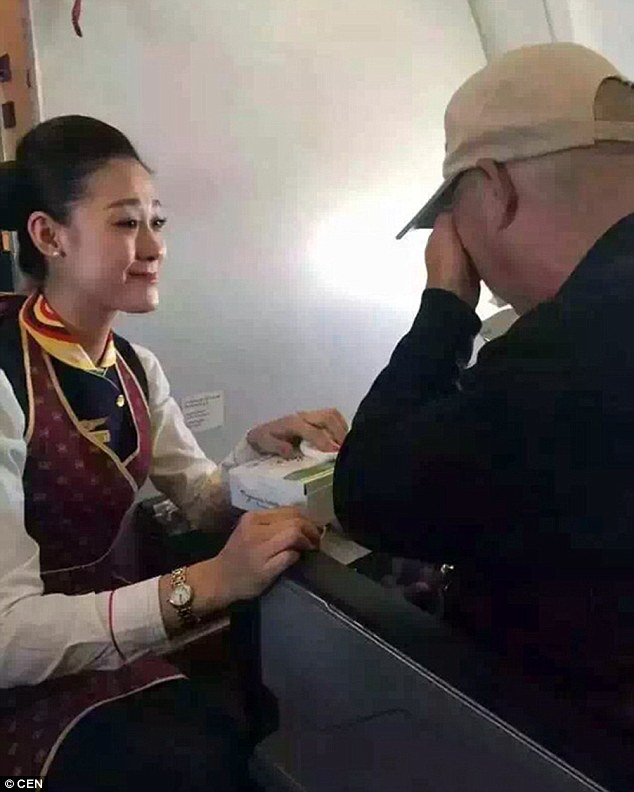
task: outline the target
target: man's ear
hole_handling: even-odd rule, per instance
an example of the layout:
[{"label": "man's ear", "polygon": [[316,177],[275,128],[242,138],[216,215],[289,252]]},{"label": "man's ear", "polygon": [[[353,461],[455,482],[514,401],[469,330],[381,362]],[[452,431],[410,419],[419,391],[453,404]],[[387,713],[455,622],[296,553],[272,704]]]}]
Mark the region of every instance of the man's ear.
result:
[{"label": "man's ear", "polygon": [[486,178],[484,188],[488,191],[491,202],[493,227],[499,231],[505,230],[514,220],[517,212],[518,198],[516,188],[504,163],[498,163],[491,159],[481,159],[476,163],[476,167],[483,172]]},{"label": "man's ear", "polygon": [[49,257],[64,256],[65,254],[61,243],[60,234],[60,227],[58,223],[51,218],[48,214],[39,211],[31,214],[27,222],[27,230],[35,247],[45,256]]}]

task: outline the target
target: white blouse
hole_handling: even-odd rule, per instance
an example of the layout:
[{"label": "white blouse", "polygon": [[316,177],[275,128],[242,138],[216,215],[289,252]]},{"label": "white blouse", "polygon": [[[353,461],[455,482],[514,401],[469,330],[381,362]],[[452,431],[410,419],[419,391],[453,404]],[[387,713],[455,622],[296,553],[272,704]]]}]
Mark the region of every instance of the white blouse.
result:
[{"label": "white blouse", "polygon": [[[5,373],[0,370],[0,688],[37,684],[48,678],[88,670],[115,669],[124,664],[111,639],[108,617],[109,592],[78,595],[44,594],[40,574],[39,547],[25,530],[23,476],[27,452],[24,436],[24,416]],[[153,441],[153,455],[150,473],[151,482],[190,517],[200,517],[211,501],[217,507],[228,504],[225,473],[232,467],[259,456],[244,439],[219,466],[205,456],[185,422],[179,407],[171,395],[168,381],[156,357],[145,348],[134,346],[147,374]],[[117,589],[113,595],[112,627],[118,647],[129,662],[146,653],[166,648],[168,640],[162,621],[157,577]]]}]

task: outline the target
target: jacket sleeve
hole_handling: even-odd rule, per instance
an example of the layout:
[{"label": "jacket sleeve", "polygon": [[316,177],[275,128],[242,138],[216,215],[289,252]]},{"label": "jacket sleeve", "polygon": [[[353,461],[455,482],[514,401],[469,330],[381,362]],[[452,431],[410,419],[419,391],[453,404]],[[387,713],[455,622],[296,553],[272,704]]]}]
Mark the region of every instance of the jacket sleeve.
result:
[{"label": "jacket sleeve", "polygon": [[528,551],[525,532],[515,530],[514,505],[520,500],[527,516],[532,500],[541,498],[539,477],[527,481],[511,463],[518,450],[517,415],[509,409],[507,385],[514,372],[505,371],[503,344],[491,343],[493,354],[482,355],[489,360],[468,371],[475,385],[466,390],[460,386],[460,369],[467,359],[480,323],[475,313],[455,295],[441,290],[426,290],[411,331],[399,343],[390,360],[362,402],[337,461],[334,485],[335,510],[340,523],[350,534],[370,547],[436,562],[459,563],[467,560],[524,557]]}]

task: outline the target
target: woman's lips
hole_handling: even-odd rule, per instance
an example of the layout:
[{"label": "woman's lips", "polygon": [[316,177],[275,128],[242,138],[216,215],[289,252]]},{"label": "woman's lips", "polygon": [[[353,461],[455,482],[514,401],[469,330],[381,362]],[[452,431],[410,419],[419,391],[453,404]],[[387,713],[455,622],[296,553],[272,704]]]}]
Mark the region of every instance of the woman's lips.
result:
[{"label": "woman's lips", "polygon": [[156,284],[159,279],[158,273],[128,273],[128,279],[141,280],[150,285]]}]

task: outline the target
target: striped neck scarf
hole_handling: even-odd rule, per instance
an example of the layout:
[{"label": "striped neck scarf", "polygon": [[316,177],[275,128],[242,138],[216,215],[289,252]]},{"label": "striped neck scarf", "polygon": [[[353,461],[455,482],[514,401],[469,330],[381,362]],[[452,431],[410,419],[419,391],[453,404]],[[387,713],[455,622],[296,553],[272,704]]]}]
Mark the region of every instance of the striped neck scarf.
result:
[{"label": "striped neck scarf", "polygon": [[96,373],[103,373],[116,363],[116,352],[112,333],[111,331],[99,365],[95,364],[77,340],[64,324],[60,317],[50,305],[42,292],[34,292],[25,302],[20,313],[20,323],[41,347],[50,355],[68,365],[86,371]]}]

